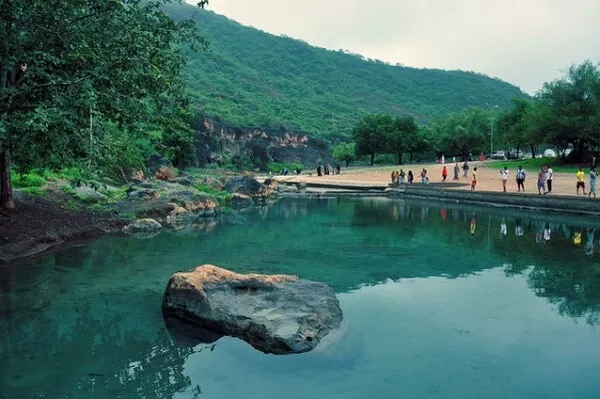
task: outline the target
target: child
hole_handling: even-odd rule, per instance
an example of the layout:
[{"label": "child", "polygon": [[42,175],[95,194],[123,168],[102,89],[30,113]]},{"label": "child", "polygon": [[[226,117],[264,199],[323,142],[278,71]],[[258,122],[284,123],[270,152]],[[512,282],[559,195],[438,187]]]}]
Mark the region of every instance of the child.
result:
[{"label": "child", "polygon": [[501,170],[502,183],[503,191],[506,192],[506,186],[508,178],[509,172],[508,173],[508,168],[505,166],[503,170]]},{"label": "child", "polygon": [[477,182],[477,167],[474,167],[473,169],[472,176],[472,180],[471,191],[475,191],[475,189]]}]

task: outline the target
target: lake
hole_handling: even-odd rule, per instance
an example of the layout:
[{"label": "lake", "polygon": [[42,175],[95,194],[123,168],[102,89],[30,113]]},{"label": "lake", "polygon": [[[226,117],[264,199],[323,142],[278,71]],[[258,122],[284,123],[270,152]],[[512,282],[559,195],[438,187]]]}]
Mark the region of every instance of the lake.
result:
[{"label": "lake", "polygon": [[[0,267],[0,398],[427,398],[600,398],[600,253],[600,221],[524,212],[373,198],[326,200],[282,200],[271,206],[228,215],[180,231],[164,232],[153,238],[110,237],[55,252],[34,260]],[[239,272],[288,273],[330,284],[338,295],[344,315],[344,326],[330,345],[305,354],[280,356],[262,354],[241,340],[225,337],[213,344],[195,344],[165,327],[160,304],[169,275],[207,262]]]}]

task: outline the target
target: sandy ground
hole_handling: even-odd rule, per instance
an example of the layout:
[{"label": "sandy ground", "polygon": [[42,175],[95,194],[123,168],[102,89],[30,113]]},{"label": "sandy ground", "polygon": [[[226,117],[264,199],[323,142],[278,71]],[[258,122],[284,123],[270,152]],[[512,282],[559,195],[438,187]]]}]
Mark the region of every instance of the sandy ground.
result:
[{"label": "sandy ground", "polygon": [[[277,180],[336,183],[370,185],[386,185],[391,182],[391,170],[399,170],[400,166],[387,166],[385,167],[373,167],[342,169],[341,175],[316,176],[316,171],[312,172],[312,176],[305,174],[298,176],[277,176]],[[470,190],[471,178],[471,173],[474,167],[478,168],[477,172],[478,178],[476,191],[503,192],[500,169],[492,169],[488,167],[490,161],[484,162],[471,162],[468,178],[462,177],[462,164],[458,164],[461,168],[459,184],[448,184],[449,188],[457,189]],[[576,196],[576,176],[572,174],[554,172],[552,192],[547,195]],[[401,165],[402,169],[406,172],[412,170],[415,177],[415,183],[421,184],[419,176],[421,169],[426,167],[431,183],[442,183],[442,165],[431,164],[427,165],[421,164],[417,165]],[[526,170],[525,194],[538,195],[537,184],[537,170]],[[515,179],[516,169],[509,169],[509,179],[507,183],[507,192],[518,192]],[[453,179],[453,170],[454,164],[446,164],[448,171],[447,183],[456,183]],[[586,170],[586,196],[589,185],[589,178]]]}]

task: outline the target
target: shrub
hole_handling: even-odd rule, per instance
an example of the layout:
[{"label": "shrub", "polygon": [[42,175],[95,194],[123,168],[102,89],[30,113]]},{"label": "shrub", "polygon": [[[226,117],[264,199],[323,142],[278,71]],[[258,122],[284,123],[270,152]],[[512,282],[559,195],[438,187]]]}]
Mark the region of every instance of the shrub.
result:
[{"label": "shrub", "polygon": [[42,177],[32,172],[21,175],[15,174],[12,175],[12,183],[15,188],[40,187],[44,186],[46,184],[46,180]]}]

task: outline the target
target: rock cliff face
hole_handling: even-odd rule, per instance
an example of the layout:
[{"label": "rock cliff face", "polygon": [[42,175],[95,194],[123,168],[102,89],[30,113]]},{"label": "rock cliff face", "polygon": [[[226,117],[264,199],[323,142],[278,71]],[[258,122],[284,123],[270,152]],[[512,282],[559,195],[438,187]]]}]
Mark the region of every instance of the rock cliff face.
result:
[{"label": "rock cliff face", "polygon": [[202,167],[209,163],[217,163],[222,161],[223,156],[244,158],[253,160],[255,164],[265,168],[269,161],[285,163],[298,162],[310,168],[322,163],[332,163],[331,155],[326,142],[319,139],[312,138],[302,133],[290,131],[284,128],[256,128],[250,127],[246,128],[232,127],[215,120],[205,118],[197,125],[196,144],[196,153],[198,166]]},{"label": "rock cliff face", "polygon": [[224,335],[229,335],[243,339],[257,349],[266,353],[281,354],[300,353],[312,350],[332,330],[340,327],[343,316],[338,301],[333,290],[325,284],[287,275],[238,274],[212,265],[204,265],[186,273],[176,273],[170,278],[163,300],[163,310],[167,319],[175,317],[188,323],[190,335],[198,328],[212,332],[213,341]]}]

